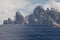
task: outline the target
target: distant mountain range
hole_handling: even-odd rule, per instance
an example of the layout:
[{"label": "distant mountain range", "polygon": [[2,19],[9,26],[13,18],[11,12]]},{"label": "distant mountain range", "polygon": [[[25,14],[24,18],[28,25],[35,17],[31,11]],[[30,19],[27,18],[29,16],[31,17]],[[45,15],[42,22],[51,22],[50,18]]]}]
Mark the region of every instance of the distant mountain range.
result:
[{"label": "distant mountain range", "polygon": [[47,8],[47,10],[44,10],[42,6],[38,6],[34,9],[33,13],[24,17],[19,11],[17,11],[15,16],[15,20],[11,20],[9,17],[8,20],[4,20],[3,24],[19,24],[26,25],[24,24],[31,25],[48,25],[60,27],[60,13],[57,9],[51,8],[52,9]]}]

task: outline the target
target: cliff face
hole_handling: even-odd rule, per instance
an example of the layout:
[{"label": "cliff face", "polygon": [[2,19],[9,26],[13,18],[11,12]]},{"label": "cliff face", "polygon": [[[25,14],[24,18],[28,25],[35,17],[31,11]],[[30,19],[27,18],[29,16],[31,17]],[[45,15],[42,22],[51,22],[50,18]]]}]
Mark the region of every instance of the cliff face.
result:
[{"label": "cliff face", "polygon": [[[60,22],[60,17],[59,19],[60,15],[60,11],[59,13],[56,9],[52,8],[51,9],[47,8],[47,10],[45,10],[41,7],[43,6],[38,6],[34,9],[33,14],[28,15],[25,17],[24,18],[22,14],[21,16],[21,14],[18,10],[16,13],[15,20],[13,24],[25,24],[38,25],[57,25],[58,24],[59,26]],[[5,25],[6,20],[4,23]],[[8,24],[7,22],[6,24]],[[12,23],[11,22],[11,24],[12,24]]]},{"label": "cliff face", "polygon": [[24,18],[18,10],[16,13],[14,24],[22,24],[22,23],[24,20]]}]

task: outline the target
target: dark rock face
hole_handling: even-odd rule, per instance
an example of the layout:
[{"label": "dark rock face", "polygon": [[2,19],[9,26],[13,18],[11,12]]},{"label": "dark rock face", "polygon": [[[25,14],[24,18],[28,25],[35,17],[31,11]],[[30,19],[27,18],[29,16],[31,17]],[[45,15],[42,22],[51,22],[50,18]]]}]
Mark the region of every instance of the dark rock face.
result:
[{"label": "dark rock face", "polygon": [[22,13],[21,15],[19,11],[16,12],[15,20],[13,22],[9,17],[8,20],[4,20],[4,23],[2,24],[25,24],[25,21],[23,15],[22,17]]},{"label": "dark rock face", "polygon": [[44,25],[51,25],[52,23],[50,19],[49,20],[49,16],[51,19],[50,15],[51,11],[49,9],[45,10],[40,6],[36,7],[33,13],[34,14],[29,15],[28,18],[28,23],[31,24]]},{"label": "dark rock face", "polygon": [[32,14],[28,16],[28,24],[34,25],[35,24],[36,26],[37,22]]},{"label": "dark rock face", "polygon": [[4,20],[3,24],[7,24],[7,20]]},{"label": "dark rock face", "polygon": [[24,17],[21,15],[19,11],[17,11],[16,14],[14,24],[22,24],[23,20],[24,22]]},{"label": "dark rock face", "polygon": [[60,22],[59,23],[60,19],[59,21],[60,17],[59,19],[60,13],[60,12],[59,12],[55,9],[53,7],[49,13],[48,11],[49,15],[47,15],[51,18],[49,19],[54,22],[59,24]]},{"label": "dark rock face", "polygon": [[43,25],[54,25],[56,22],[56,24],[60,24],[60,17],[59,19],[60,15],[60,11],[59,13],[56,9],[52,8],[51,7],[51,11],[48,7],[47,10],[44,10],[41,6],[37,6],[39,7],[36,7],[33,13],[34,14],[29,15],[28,18],[28,24],[32,24]]},{"label": "dark rock face", "polygon": [[13,22],[9,17],[8,20],[4,20],[4,24],[13,24]]},{"label": "dark rock face", "polygon": [[37,23],[40,24],[48,24],[48,16],[45,10],[40,6],[36,7],[36,8],[33,13],[34,17],[37,19]]},{"label": "dark rock face", "polygon": [[8,19],[8,24],[13,24],[12,20],[9,18]]},{"label": "dark rock face", "polygon": [[38,19],[40,18],[40,15],[44,13],[44,9],[40,6],[36,7],[33,13],[34,17]]},{"label": "dark rock face", "polygon": [[[21,15],[21,13],[18,11],[16,12],[15,21],[13,22],[13,24],[31,24],[31,25],[53,25],[54,23],[60,24],[60,18],[59,17],[60,17],[60,12],[59,12],[55,9],[54,8],[51,8],[51,10],[48,7],[47,10],[45,10],[42,8],[42,6],[38,6],[34,9],[33,14],[27,15],[26,17],[23,17],[23,15]],[[4,20],[4,24],[9,24],[7,23],[7,20]],[[11,20],[9,19],[8,22],[11,24],[12,24]],[[10,20],[10,21],[9,21]],[[10,22],[11,22],[11,23]]]}]

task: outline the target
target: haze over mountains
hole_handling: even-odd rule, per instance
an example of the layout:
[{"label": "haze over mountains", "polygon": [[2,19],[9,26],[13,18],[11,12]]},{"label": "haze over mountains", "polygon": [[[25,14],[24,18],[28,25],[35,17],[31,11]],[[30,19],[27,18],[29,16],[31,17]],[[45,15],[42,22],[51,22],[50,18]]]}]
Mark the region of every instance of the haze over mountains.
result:
[{"label": "haze over mountains", "polygon": [[38,6],[34,9],[33,13],[24,17],[19,11],[17,11],[15,16],[15,20],[11,20],[9,17],[8,20],[4,20],[3,24],[19,24],[26,25],[24,24],[37,25],[49,25],[53,26],[54,25],[59,27],[60,25],[59,26],[60,22],[60,13],[57,9],[51,8],[52,9],[47,8],[47,10],[44,10],[42,6]]}]

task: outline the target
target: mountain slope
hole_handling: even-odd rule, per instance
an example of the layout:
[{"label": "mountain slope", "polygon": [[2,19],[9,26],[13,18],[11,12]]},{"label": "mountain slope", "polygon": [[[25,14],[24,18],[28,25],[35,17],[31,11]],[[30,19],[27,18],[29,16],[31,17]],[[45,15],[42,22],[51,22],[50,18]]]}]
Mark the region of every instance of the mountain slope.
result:
[{"label": "mountain slope", "polygon": [[[60,26],[59,23],[60,25],[60,13],[57,9],[51,8],[52,9],[47,8],[47,10],[44,10],[42,6],[37,6],[34,10],[32,14],[28,15],[25,17],[22,15],[21,14],[18,10],[16,13],[15,19],[13,24],[22,24],[26,25],[24,24],[37,25],[50,25],[54,26],[52,25]],[[8,23],[7,22],[7,24],[8,24]],[[11,22],[11,24],[12,24],[12,23]]]}]

